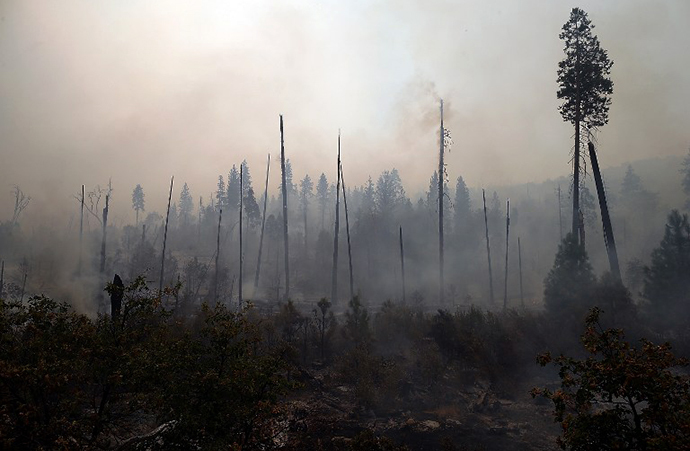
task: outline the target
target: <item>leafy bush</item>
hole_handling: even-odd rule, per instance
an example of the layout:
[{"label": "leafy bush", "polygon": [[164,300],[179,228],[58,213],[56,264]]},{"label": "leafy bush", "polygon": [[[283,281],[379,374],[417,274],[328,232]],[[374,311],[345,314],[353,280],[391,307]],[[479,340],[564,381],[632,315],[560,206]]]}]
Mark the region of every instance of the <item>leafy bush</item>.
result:
[{"label": "leafy bush", "polygon": [[588,316],[582,342],[589,356],[581,360],[561,355],[555,359],[548,353],[538,356],[538,363],[543,366],[552,363],[558,368],[562,387],[555,391],[545,388],[534,388],[531,395],[545,397],[553,402],[555,420],[561,424],[563,433],[558,442],[563,449],[581,450],[604,449],[639,450],[690,449],[690,380],[686,374],[679,374],[678,369],[687,365],[688,361],[674,356],[668,343],[656,345],[644,339],[638,348],[624,340],[623,330],[617,329],[603,330],[599,324],[600,309],[593,308]]},{"label": "leafy bush", "polygon": [[95,321],[71,311],[68,305],[43,297],[35,297],[24,303],[0,301],[0,449],[64,449],[109,448],[119,444],[135,448],[139,444],[166,449],[226,449],[236,447],[251,449],[270,447],[275,422],[270,422],[279,412],[276,401],[289,387],[285,377],[287,363],[280,348],[265,347],[256,324],[248,318],[249,306],[236,313],[221,305],[211,308],[205,305],[198,314],[196,323],[188,324],[174,318],[161,304],[159,297],[148,291],[142,277],[127,287],[108,286],[111,293],[119,289],[123,297],[122,314],[99,316]]}]

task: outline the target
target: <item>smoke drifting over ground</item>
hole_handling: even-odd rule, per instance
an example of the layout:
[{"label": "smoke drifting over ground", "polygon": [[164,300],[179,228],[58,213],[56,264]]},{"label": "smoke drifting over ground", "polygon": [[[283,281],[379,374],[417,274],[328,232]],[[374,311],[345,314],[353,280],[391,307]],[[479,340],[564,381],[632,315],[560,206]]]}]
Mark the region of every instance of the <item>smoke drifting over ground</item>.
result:
[{"label": "smoke drifting over ground", "polygon": [[[277,113],[285,114],[287,151],[297,180],[306,173],[334,175],[336,134],[343,129],[343,160],[352,186],[396,166],[411,193],[424,186],[435,166],[437,97],[446,99],[446,125],[456,142],[447,160],[450,176],[463,175],[470,186],[539,180],[568,173],[567,153],[571,131],[557,113],[555,70],[563,48],[557,35],[572,6],[566,2],[500,2],[482,6],[469,2],[250,2],[189,4],[184,2],[133,2],[114,4],[68,1],[56,3],[28,1],[0,5],[0,97],[0,134],[4,137],[0,178],[6,185],[19,184],[34,199],[31,210],[54,214],[68,204],[81,183],[91,186],[113,180],[115,213],[122,222],[132,221],[128,195],[136,183],[144,184],[151,202],[163,206],[168,175],[189,183],[194,195],[210,196],[217,176],[244,159],[258,169],[268,152],[278,153]],[[689,36],[682,19],[690,15],[690,7],[684,2],[584,2],[603,46],[613,60],[614,95],[609,124],[599,133],[602,165],[607,166],[654,155],[682,154],[686,150],[690,75],[684,55]],[[11,198],[3,196],[0,212],[11,215]]]}]

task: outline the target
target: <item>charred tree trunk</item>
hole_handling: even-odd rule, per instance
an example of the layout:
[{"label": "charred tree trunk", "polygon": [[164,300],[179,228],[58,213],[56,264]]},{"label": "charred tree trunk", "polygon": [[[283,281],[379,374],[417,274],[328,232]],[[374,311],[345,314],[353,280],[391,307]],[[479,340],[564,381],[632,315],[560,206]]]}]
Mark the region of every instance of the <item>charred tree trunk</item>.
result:
[{"label": "charred tree trunk", "polygon": [[0,263],[0,299],[3,299],[4,281],[4,268],[5,264],[3,259]]},{"label": "charred tree trunk", "polygon": [[201,239],[201,229],[202,215],[203,203],[202,196],[199,196],[198,220],[197,227],[197,242],[200,243]]},{"label": "charred tree trunk", "polygon": [[440,102],[440,125],[439,138],[440,142],[439,157],[438,180],[438,212],[439,246],[439,302],[444,303],[444,223],[443,218],[444,184],[444,167],[444,138],[445,138],[443,118],[443,99]]},{"label": "charred tree trunk", "polygon": [[25,289],[27,280],[28,274],[25,272],[23,276],[22,289],[21,288],[20,303],[24,302],[23,301],[23,298],[25,293]]},{"label": "charred tree trunk", "polygon": [[403,236],[403,230],[401,225],[399,228],[399,240],[400,254],[402,286],[402,299],[403,303],[406,303],[406,298],[405,275],[404,257]]},{"label": "charred tree trunk", "polygon": [[286,183],[285,162],[284,141],[283,118],[280,114],[281,153],[281,165],[283,212],[284,245],[285,284],[284,297],[286,302],[289,298],[289,289],[290,285],[289,278],[289,253],[288,230],[288,195]]},{"label": "charred tree trunk", "polygon": [[161,261],[161,268],[159,284],[159,296],[163,296],[162,295],[164,280],[164,275],[165,255],[167,240],[167,235],[172,194],[173,190],[174,176],[171,176],[171,180],[170,184],[168,204],[167,207],[165,224],[163,241]]},{"label": "charred tree trunk", "polygon": [[106,244],[107,226],[107,222],[109,210],[109,195],[106,195],[105,202],[105,206],[103,210],[102,217],[103,219],[101,251],[100,260],[100,271],[102,275],[105,271],[106,251]]},{"label": "charred tree trunk", "polygon": [[263,246],[264,233],[265,229],[266,214],[267,204],[267,192],[269,179],[270,163],[270,153],[268,154],[267,165],[265,187],[263,209],[260,239],[257,262],[257,264],[254,282],[254,297],[258,289],[259,282],[260,276],[261,262]]},{"label": "charred tree trunk", "polygon": [[338,255],[339,213],[340,191],[341,176],[340,169],[340,132],[338,138],[337,170],[336,200],[334,232],[334,246],[333,251],[332,274],[331,301],[334,305],[337,301],[338,263]]},{"label": "charred tree trunk", "polygon": [[506,205],[506,238],[505,261],[505,266],[504,289],[504,301],[503,306],[504,310],[507,309],[507,299],[508,277],[508,272],[509,238],[510,214],[510,201],[508,198]]},{"label": "charred tree trunk", "polygon": [[243,166],[241,163],[240,172],[240,196],[239,219],[239,271],[238,294],[238,302],[240,309],[243,302],[243,227],[242,223],[243,219]]},{"label": "charred tree trunk", "polygon": [[584,216],[581,210],[579,213],[579,243],[582,248],[585,248],[586,235],[585,230]]},{"label": "charred tree trunk", "polygon": [[80,220],[79,245],[79,256],[77,274],[79,275],[81,274],[82,262],[83,238],[83,223],[84,217],[85,195],[85,185],[81,185],[81,197]]},{"label": "charred tree trunk", "polygon": [[119,275],[115,273],[112,285],[112,289],[110,294],[111,304],[111,316],[114,322],[120,316],[121,310],[122,301],[124,294],[124,285]]},{"label": "charred tree trunk", "polygon": [[303,211],[304,233],[304,255],[305,261],[306,261],[308,254],[308,206],[307,201],[305,198],[303,205]]},{"label": "charred tree trunk", "polygon": [[220,243],[221,229],[222,213],[222,209],[219,210],[219,215],[217,231],[217,244],[215,258],[215,271],[213,293],[213,297],[214,305],[217,305],[218,301],[218,292],[219,270],[219,265]]},{"label": "charred tree trunk", "polygon": [[573,205],[572,228],[572,234],[576,239],[579,237],[580,219],[579,198],[580,190],[580,120],[575,120],[575,146],[573,158]]},{"label": "charred tree trunk", "polygon": [[519,279],[521,307],[524,309],[524,305],[523,284],[522,268],[521,257],[521,244],[520,237],[518,237],[518,253],[519,275]]},{"label": "charred tree trunk", "polygon": [[490,301],[492,305],[495,303],[493,287],[492,266],[491,262],[490,241],[488,227],[488,220],[486,202],[485,194],[485,190],[482,189],[483,206],[485,225],[485,232],[486,244],[488,263],[489,287]]},{"label": "charred tree trunk", "polygon": [[588,146],[592,168],[596,186],[601,213],[605,243],[609,260],[611,273],[616,280],[621,281],[621,276],[617,252],[612,225],[608,209],[606,195],[595,149],[593,143],[589,141]]},{"label": "charred tree trunk", "polygon": [[559,183],[557,191],[558,193],[558,202],[559,224],[559,236],[561,242],[563,239],[563,233],[562,216],[561,195],[561,187]]},{"label": "charred tree trunk", "polygon": [[354,299],[354,291],[353,270],[351,244],[349,224],[349,217],[346,196],[346,190],[344,180],[344,176],[341,163],[340,168],[340,174],[342,189],[344,207],[345,211],[346,227],[347,244],[348,250],[349,272],[350,298],[351,300]]}]

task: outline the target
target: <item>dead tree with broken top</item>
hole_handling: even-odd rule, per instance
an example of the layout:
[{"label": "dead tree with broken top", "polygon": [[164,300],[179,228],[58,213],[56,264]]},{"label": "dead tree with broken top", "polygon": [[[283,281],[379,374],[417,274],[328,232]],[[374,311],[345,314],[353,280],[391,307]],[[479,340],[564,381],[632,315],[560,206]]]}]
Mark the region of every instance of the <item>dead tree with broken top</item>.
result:
[{"label": "dead tree with broken top", "polygon": [[487,251],[488,265],[489,287],[490,301],[493,306],[494,303],[494,297],[493,284],[492,269],[491,258],[490,243],[488,227],[488,221],[486,201],[485,194],[485,190],[482,188],[483,210],[484,213],[485,231],[486,247]]},{"label": "dead tree with broken top", "polygon": [[167,235],[171,202],[172,194],[173,192],[174,176],[171,176],[171,180],[170,184],[168,204],[167,207],[165,224],[163,241],[161,261],[161,268],[159,284],[159,296],[162,296],[164,280],[165,253],[166,249],[167,239]]},{"label": "dead tree with broken top", "polygon": [[399,228],[399,236],[400,258],[401,265],[402,293],[402,302],[405,303],[406,301],[405,272],[404,259],[403,234],[403,230],[401,225]]},{"label": "dead tree with broken top", "polygon": [[521,307],[523,308],[525,307],[524,303],[523,286],[522,261],[521,256],[521,244],[520,237],[518,237],[518,254],[519,276],[519,281],[520,293]]},{"label": "dead tree with broken top", "polygon": [[102,275],[105,271],[106,251],[106,242],[107,226],[107,222],[109,210],[109,196],[107,193],[105,200],[105,206],[103,210],[102,217],[102,238],[100,260],[100,271]]},{"label": "dead tree with broken top", "polygon": [[85,195],[85,185],[81,184],[80,215],[80,220],[79,243],[79,258],[78,263],[77,274],[79,275],[81,274],[82,262],[83,240],[83,227],[84,217]]},{"label": "dead tree with broken top", "polygon": [[0,263],[0,299],[3,299],[4,281],[4,269],[5,263],[3,259]]},{"label": "dead tree with broken top", "polygon": [[219,274],[219,266],[220,244],[221,229],[222,213],[222,207],[219,211],[218,225],[217,230],[217,244],[215,256],[215,264],[214,271],[215,269],[213,292],[213,300],[215,306],[218,302],[218,296]]},{"label": "dead tree with broken top", "polygon": [[505,266],[504,289],[504,301],[503,305],[504,311],[507,307],[507,302],[508,280],[508,269],[509,239],[510,217],[510,200],[508,199],[506,203],[506,238],[505,261]]},{"label": "dead tree with broken top", "polygon": [[443,101],[441,98],[440,103],[440,124],[439,139],[440,143],[439,154],[438,185],[438,219],[439,241],[439,302],[444,303],[444,227],[443,215],[445,170],[444,159],[445,135],[443,119]]},{"label": "dead tree with broken top", "polygon": [[254,282],[254,297],[258,289],[260,274],[262,253],[265,228],[266,220],[267,198],[267,192],[269,179],[270,163],[270,153],[268,154],[267,163],[266,176],[264,198],[260,239],[259,247],[258,251],[257,264]]},{"label": "dead tree with broken top", "polygon": [[342,168],[342,161],[340,167],[340,176],[342,188],[343,200],[345,213],[346,225],[347,246],[348,250],[349,274],[350,296],[350,300],[354,299],[354,291],[353,270],[352,257],[351,244],[349,222],[348,206],[347,205],[346,190],[344,180],[344,176]]},{"label": "dead tree with broken top", "polygon": [[589,140],[588,146],[593,174],[595,181],[598,197],[601,213],[605,244],[609,261],[611,274],[617,281],[621,281],[621,275],[612,225],[608,209],[605,191],[596,153],[594,144]]},{"label": "dead tree with broken top", "polygon": [[243,218],[243,177],[244,169],[242,163],[240,166],[240,190],[239,197],[240,195],[239,218],[239,272],[238,295],[238,303],[241,309],[243,301],[243,228],[242,224]]},{"label": "dead tree with broken top", "polygon": [[286,180],[284,141],[283,116],[280,114],[280,127],[281,159],[282,196],[283,206],[282,204],[283,216],[284,254],[285,282],[284,298],[286,302],[289,298],[289,289],[290,285],[289,278],[289,253],[288,230],[288,194]]},{"label": "dead tree with broken top", "polygon": [[338,268],[338,245],[339,223],[340,188],[341,179],[340,164],[340,154],[341,150],[340,145],[340,131],[338,135],[337,164],[337,173],[336,196],[335,216],[334,233],[334,243],[333,254],[332,273],[331,296],[331,301],[334,305],[337,301]]},{"label": "dead tree with broken top", "polygon": [[558,196],[558,202],[559,224],[559,238],[561,242],[563,239],[562,215],[561,196],[561,187],[559,183],[557,190]]}]

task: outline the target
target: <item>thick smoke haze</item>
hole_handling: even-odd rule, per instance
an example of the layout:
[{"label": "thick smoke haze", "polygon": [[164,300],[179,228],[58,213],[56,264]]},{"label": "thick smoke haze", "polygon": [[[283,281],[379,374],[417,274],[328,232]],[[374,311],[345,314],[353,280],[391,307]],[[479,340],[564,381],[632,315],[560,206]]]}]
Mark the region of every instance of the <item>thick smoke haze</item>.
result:
[{"label": "thick smoke haze", "polygon": [[56,214],[71,203],[81,184],[91,187],[113,180],[114,196],[112,220],[120,224],[133,222],[131,191],[138,182],[144,186],[148,211],[163,211],[170,174],[181,184],[187,181],[195,198],[209,199],[218,176],[246,158],[258,182],[268,152],[279,154],[278,113],[285,116],[286,148],[297,181],[307,173],[316,181],[321,171],[334,180],[337,129],[343,132],[343,163],[349,186],[358,185],[387,169],[398,168],[409,195],[424,189],[437,164],[438,97],[446,101],[446,124],[455,142],[446,160],[451,181],[461,174],[471,187],[539,181],[568,173],[572,130],[557,113],[556,68],[563,55],[558,33],[575,5],[588,12],[603,47],[613,61],[614,91],[609,123],[599,134],[601,164],[605,167],[654,156],[685,154],[690,142],[690,63],[688,59],[690,3],[686,1],[584,1],[577,5],[562,1],[347,1],[286,1],[129,2],[59,1],[1,2],[0,9],[0,135],[2,139],[0,218],[11,216],[14,201],[8,191],[17,184],[33,199],[25,215]]}]

